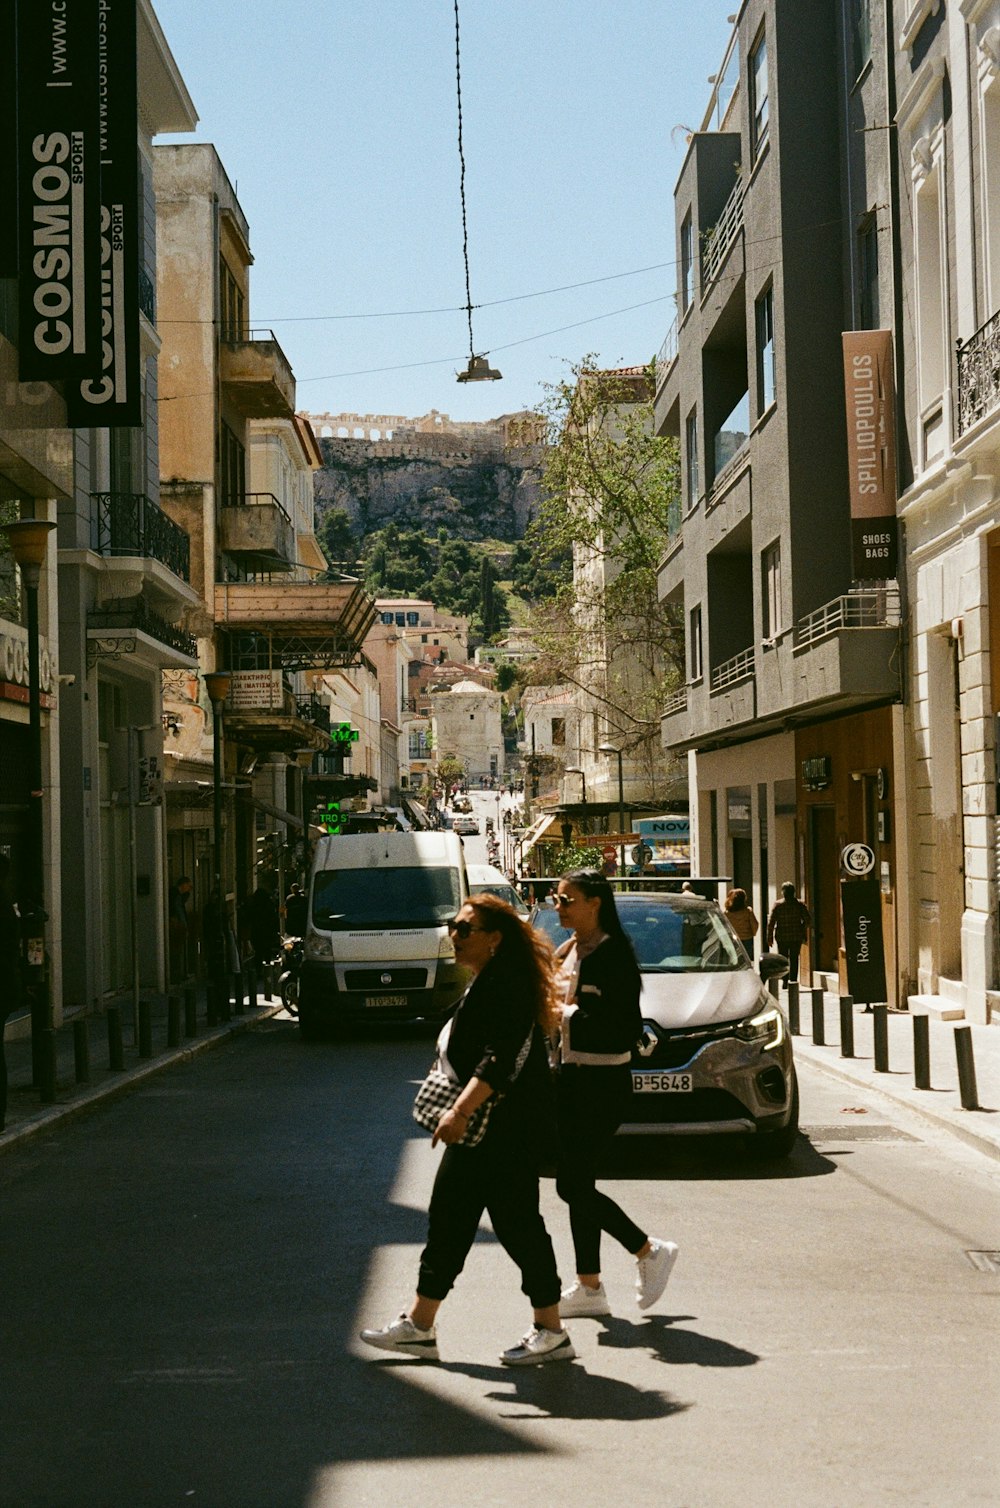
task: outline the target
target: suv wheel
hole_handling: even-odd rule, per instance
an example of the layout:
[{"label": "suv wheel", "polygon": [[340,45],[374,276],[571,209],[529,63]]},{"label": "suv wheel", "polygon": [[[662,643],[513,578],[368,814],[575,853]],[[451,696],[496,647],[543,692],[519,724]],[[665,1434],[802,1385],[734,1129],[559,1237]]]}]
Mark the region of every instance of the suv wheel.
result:
[{"label": "suv wheel", "polygon": [[799,1098],[797,1077],[793,1077],[791,1114],[787,1125],[780,1130],[772,1131],[760,1131],[747,1138],[747,1147],[751,1154],[761,1160],[776,1160],[790,1156],[798,1137],[799,1115]]}]

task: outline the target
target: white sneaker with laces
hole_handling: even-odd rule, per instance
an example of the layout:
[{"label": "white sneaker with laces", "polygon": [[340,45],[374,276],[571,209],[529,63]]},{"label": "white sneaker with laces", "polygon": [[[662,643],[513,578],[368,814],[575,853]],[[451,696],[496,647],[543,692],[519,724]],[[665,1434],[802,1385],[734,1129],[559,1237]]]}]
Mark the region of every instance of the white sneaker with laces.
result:
[{"label": "white sneaker with laces", "polygon": [[436,1336],[436,1328],[422,1329],[416,1326],[404,1310],[397,1318],[384,1328],[362,1330],[360,1337],[363,1342],[379,1349],[399,1352],[427,1360],[439,1360]]},{"label": "white sneaker with laces", "polygon": [[595,1289],[577,1281],[561,1294],[559,1308],[561,1317],[598,1317],[610,1315],[611,1309],[602,1283]]},{"label": "white sneaker with laces", "polygon": [[500,1360],[506,1366],[535,1365],[555,1361],[575,1360],[576,1354],[567,1331],[556,1332],[533,1326],[525,1335],[519,1344],[501,1353]]},{"label": "white sneaker with laces", "polygon": [[664,1242],[650,1238],[651,1250],[647,1256],[637,1259],[636,1291],[638,1307],[644,1311],[659,1299],[665,1288],[678,1254],[678,1246],[672,1242]]}]

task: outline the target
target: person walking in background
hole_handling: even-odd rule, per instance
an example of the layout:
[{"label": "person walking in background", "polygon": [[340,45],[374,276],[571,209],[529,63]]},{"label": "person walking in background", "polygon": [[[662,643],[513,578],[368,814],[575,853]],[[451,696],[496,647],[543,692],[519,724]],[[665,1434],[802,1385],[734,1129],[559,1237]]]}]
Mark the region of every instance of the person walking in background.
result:
[{"label": "person walking in background", "polygon": [[273,964],[280,952],[281,945],[280,922],[278,907],[274,892],[274,881],[270,875],[263,875],[254,891],[245,903],[244,926],[254,956],[256,972],[266,998],[270,1000],[272,993],[271,973]]},{"label": "person walking in background", "polygon": [[168,897],[168,931],[170,950],[170,973],[172,983],[179,983],[187,979],[191,971],[189,944],[192,934],[193,919],[191,909],[193,886],[189,876],[181,876],[170,885]]},{"label": "person walking in background", "polygon": [[810,913],[804,904],[797,898],[794,885],[789,881],[781,885],[782,899],[773,906],[768,919],[766,937],[768,949],[776,944],[778,953],[788,958],[789,968],[785,983],[797,982],[800,950],[806,940],[811,923]]},{"label": "person walking in background", "polygon": [[606,1315],[612,1313],[601,1278],[600,1246],[605,1231],[636,1258],[636,1293],[639,1309],[647,1309],[662,1295],[679,1250],[674,1243],[649,1237],[611,1198],[596,1189],[597,1163],[624,1118],[631,1093],[631,1053],[643,1030],[639,1006],[641,976],[632,947],[620,923],[611,886],[598,870],[571,870],[560,879],[555,899],[563,926],[573,933],[557,952],[563,1003],[560,1024],[558,1092],[557,1193],[568,1204],[578,1280],[561,1295],[560,1312],[564,1317]]},{"label": "person walking in background", "polygon": [[285,915],[285,928],[288,935],[301,938],[305,936],[308,911],[308,900],[298,883],[292,883],[290,890],[284,901]]},{"label": "person walking in background", "polygon": [[6,853],[0,853],[0,971],[3,983],[0,993],[0,1130],[4,1125],[7,1107],[8,1081],[4,1042],[4,1034],[7,1017],[19,1009],[22,1003],[22,949],[20,916],[10,893],[11,860]]},{"label": "person walking in background", "polygon": [[725,902],[724,909],[728,920],[734,932],[743,944],[752,961],[754,955],[754,939],[759,929],[759,922],[748,902],[745,890],[741,888],[729,889]]},{"label": "person walking in background", "polygon": [[[474,977],[442,1034],[450,1067],[464,1087],[453,1107],[441,1116],[431,1143],[445,1145],[430,1200],[427,1241],[420,1259],[416,1294],[409,1308],[384,1328],[362,1330],[361,1340],[373,1347],[437,1361],[436,1315],[463,1268],[485,1209],[497,1239],[521,1271],[522,1289],[533,1307],[533,1323],[519,1344],[501,1353],[502,1364],[513,1366],[572,1360],[576,1355],[559,1313],[560,1284],[552,1243],[539,1210],[539,1172],[554,1115],[546,1036],[553,1026],[555,1004],[551,954],[547,943],[500,898],[486,892],[466,901],[449,927],[458,963]],[[483,1138],[474,1146],[462,1145],[472,1112],[494,1099]]]}]

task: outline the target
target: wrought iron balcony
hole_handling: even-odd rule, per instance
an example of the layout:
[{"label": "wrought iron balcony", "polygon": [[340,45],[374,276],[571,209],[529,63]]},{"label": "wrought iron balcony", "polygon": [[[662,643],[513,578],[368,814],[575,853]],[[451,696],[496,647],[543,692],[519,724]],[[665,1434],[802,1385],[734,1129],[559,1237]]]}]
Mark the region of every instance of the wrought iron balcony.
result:
[{"label": "wrought iron balcony", "polygon": [[330,705],[313,696],[308,698],[296,700],[297,717],[329,733],[331,722]]},{"label": "wrought iron balcony", "polygon": [[957,342],[958,392],[958,429],[960,436],[989,413],[1000,406],[1000,311],[997,311],[967,342]]},{"label": "wrought iron balcony", "polygon": [[[109,601],[99,608],[92,608],[87,615],[87,626],[92,639],[95,631],[106,630],[140,633],[192,659],[197,658],[197,640],[194,635],[165,621],[152,611],[144,598],[139,596]],[[97,639],[93,653],[119,655],[126,652],[134,652],[135,644],[119,639],[114,642],[118,648],[99,648],[101,640]]]},{"label": "wrought iron balcony", "polygon": [[151,324],[155,324],[155,288],[152,280],[141,266],[138,271],[139,305],[140,311],[144,314]]},{"label": "wrought iron balcony", "polygon": [[135,556],[153,559],[168,567],[177,577],[186,582],[190,580],[190,544],[188,534],[171,520],[161,509],[143,494],[109,492],[91,494],[94,505],[91,527],[91,546],[97,554],[114,557]]}]

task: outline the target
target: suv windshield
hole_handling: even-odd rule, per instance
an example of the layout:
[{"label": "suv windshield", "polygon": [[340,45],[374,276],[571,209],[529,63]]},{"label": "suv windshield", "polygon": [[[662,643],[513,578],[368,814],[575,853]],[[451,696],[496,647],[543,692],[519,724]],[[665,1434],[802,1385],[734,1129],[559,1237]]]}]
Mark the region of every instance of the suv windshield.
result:
[{"label": "suv windshield", "polygon": [[619,901],[619,913],[624,928],[633,945],[642,972],[663,973],[733,970],[746,966],[746,959],[719,912],[713,907],[694,904],[675,909],[654,899],[649,905],[629,898]]},{"label": "suv windshield", "polygon": [[315,875],[312,913],[314,926],[322,930],[374,930],[445,925],[461,906],[460,874],[456,869],[413,866],[400,868],[351,869],[321,872]]}]

